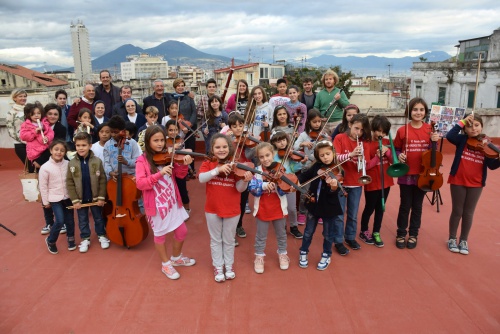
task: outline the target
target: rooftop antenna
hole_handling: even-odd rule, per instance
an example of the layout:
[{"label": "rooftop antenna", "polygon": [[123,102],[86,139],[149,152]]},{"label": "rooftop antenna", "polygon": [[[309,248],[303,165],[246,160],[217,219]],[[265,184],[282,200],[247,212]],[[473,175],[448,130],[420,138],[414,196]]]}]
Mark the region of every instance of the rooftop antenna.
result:
[{"label": "rooftop antenna", "polygon": [[273,45],[273,65],[275,62],[275,45]]}]

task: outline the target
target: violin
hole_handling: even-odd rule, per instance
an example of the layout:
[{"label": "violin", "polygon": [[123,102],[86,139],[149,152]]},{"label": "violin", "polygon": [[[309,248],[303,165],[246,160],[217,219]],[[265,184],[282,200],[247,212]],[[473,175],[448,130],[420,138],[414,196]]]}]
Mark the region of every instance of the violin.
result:
[{"label": "violin", "polygon": [[[255,174],[260,174],[270,182],[275,182],[282,191],[287,192],[283,188],[288,189],[284,186],[287,185],[295,189],[292,191],[298,191],[305,195],[309,202],[315,202],[315,198],[305,189],[298,185],[298,180],[294,174],[277,175],[276,172],[272,175],[263,171],[258,170],[254,168],[250,168],[247,166],[240,163],[236,163],[237,167],[244,170],[249,171]],[[273,166],[272,170],[281,169],[284,173],[284,168],[279,163],[275,162],[276,165]],[[292,175],[295,176],[295,182],[287,177]]]},{"label": "violin", "polygon": [[[443,158],[442,153],[437,151],[437,143],[433,141],[430,149],[422,154],[421,171],[418,178],[417,184],[419,188],[427,192],[431,191],[435,191],[439,189],[443,184],[443,176],[439,169],[442,163]],[[436,132],[436,122],[432,121],[431,124],[432,132]]]},{"label": "violin", "polygon": [[329,139],[327,135],[324,133],[316,130],[312,130],[309,132],[309,136],[311,139],[316,141],[322,139]]},{"label": "violin", "polygon": [[[268,167],[263,167],[267,172],[268,176],[264,177],[271,182],[275,182],[277,185],[283,192],[288,193],[298,190],[297,188],[292,185],[293,184],[297,185],[298,179],[296,175],[292,173],[286,174],[285,168],[282,163],[274,162]],[[286,180],[282,178],[284,176]]]},{"label": "violin", "polygon": [[[108,221],[106,227],[107,236],[111,242],[130,248],[140,243],[148,236],[149,228],[146,218],[140,211],[138,204],[141,193],[136,187],[135,180],[133,176],[122,173],[122,164],[118,161],[118,170],[117,181],[109,180],[107,184],[107,191],[109,198],[108,202],[112,207],[107,217]],[[122,131],[116,145],[118,148],[118,155],[121,155],[125,145],[126,137],[125,131]]]},{"label": "violin", "polygon": [[342,184],[344,178],[343,177],[341,170],[339,166],[335,166],[333,163],[329,165],[321,168],[320,168],[317,173],[322,179],[326,179],[327,176],[338,181],[336,185],[331,185],[331,190],[334,191],[338,189],[339,188],[344,196],[347,197],[347,193],[343,187]]},{"label": "violin", "polygon": [[[270,138],[271,133],[269,129],[269,125],[265,127],[264,127],[262,132],[261,132],[259,136],[262,140],[263,141],[267,142],[271,139]],[[267,117],[265,116],[264,116],[262,121],[265,122]]]},{"label": "violin", "polygon": [[[305,159],[305,153],[301,151],[296,151],[294,150],[290,152],[289,157],[291,159],[296,162],[300,162]],[[283,159],[285,157],[286,153],[286,149],[279,149],[278,151],[278,155],[280,159]]]},{"label": "violin", "polygon": [[467,147],[472,150],[482,152],[485,157],[494,159],[499,157],[500,153],[500,149],[491,142],[484,134],[480,134],[479,136],[475,137],[468,138],[467,143]]},{"label": "violin", "polygon": [[261,137],[257,138],[244,134],[246,135],[240,136],[234,136],[233,145],[237,148],[243,148],[241,147],[248,148],[252,148],[256,147],[260,142],[261,144],[260,138]]}]

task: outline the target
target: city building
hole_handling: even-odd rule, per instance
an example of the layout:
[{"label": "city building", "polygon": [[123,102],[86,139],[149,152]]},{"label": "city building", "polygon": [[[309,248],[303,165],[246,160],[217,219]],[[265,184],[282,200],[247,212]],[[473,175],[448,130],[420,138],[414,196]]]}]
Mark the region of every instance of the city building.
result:
[{"label": "city building", "polygon": [[[419,96],[425,99],[429,104],[434,103],[456,107],[473,108],[475,102],[475,108],[500,108],[500,27],[491,34],[492,35],[463,40],[459,40],[457,56],[443,62],[417,62],[412,65],[411,96]],[[476,95],[476,77],[478,82]],[[478,73],[479,58],[481,59]]]},{"label": "city building", "polygon": [[151,56],[145,53],[141,53],[138,55],[131,55],[126,57],[127,62],[121,62],[121,74],[123,82],[135,79],[164,79],[168,78],[168,62],[161,56]]},{"label": "city building", "polygon": [[247,81],[250,89],[258,85],[275,85],[278,79],[283,78],[285,73],[285,69],[284,65],[276,64],[256,63],[252,63],[236,66],[234,65],[234,61],[233,59],[231,67],[218,69],[214,71],[215,79],[220,90],[222,90],[225,86],[231,69],[233,69],[231,80],[228,89],[228,96],[236,92],[236,85],[239,80],[243,79]]},{"label": "city building", "polygon": [[194,66],[176,66],[171,68],[171,73],[177,78],[181,78],[185,81],[187,89],[198,87],[199,82],[205,81],[205,72],[201,68]]},{"label": "city building", "polygon": [[72,44],[73,55],[74,63],[74,68],[76,77],[80,82],[84,83],[91,80],[92,72],[91,56],[89,38],[88,30],[85,26],[82,21],[78,20],[76,24],[71,23],[70,27]]}]

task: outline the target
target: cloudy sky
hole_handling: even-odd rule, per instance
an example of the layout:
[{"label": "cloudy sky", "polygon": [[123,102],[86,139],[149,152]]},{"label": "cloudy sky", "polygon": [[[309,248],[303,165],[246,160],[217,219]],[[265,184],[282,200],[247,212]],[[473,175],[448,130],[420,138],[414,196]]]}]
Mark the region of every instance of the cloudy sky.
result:
[{"label": "cloudy sky", "polygon": [[500,26],[500,1],[423,0],[409,4],[405,1],[372,0],[368,1],[346,1],[339,4],[335,1],[259,1],[244,2],[223,0],[207,1],[153,1],[53,0],[49,1],[31,0],[0,0],[0,60],[11,62],[32,62],[35,66],[45,62],[49,65],[73,66],[69,26],[72,21],[82,20],[89,30],[92,57],[96,58],[127,43],[144,48],[152,47],[168,40],[178,40],[204,52],[247,60],[250,48],[253,60],[272,59],[274,53],[276,59],[297,60],[325,54],[340,56],[356,55],[360,56],[373,55],[393,57],[414,56],[430,51],[444,51],[453,55],[457,52],[454,46],[459,40],[489,35]]}]

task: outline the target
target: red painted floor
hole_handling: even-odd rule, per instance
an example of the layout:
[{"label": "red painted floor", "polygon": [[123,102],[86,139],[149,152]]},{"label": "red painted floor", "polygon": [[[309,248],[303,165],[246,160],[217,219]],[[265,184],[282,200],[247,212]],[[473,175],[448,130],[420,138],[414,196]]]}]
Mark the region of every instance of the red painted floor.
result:
[{"label": "red painted floor", "polygon": [[[65,238],[59,238],[59,255],[49,255],[40,229],[44,225],[40,204],[23,202],[18,176],[22,167],[11,150],[0,150],[0,222],[18,233],[16,237],[0,228],[0,333],[323,333],[500,333],[500,223],[497,205],[500,197],[500,175],[498,170],[490,173],[478,207],[469,241],[471,255],[452,254],[447,250],[448,224],[451,203],[448,185],[442,187],[443,205],[439,214],[426,199],[418,247],[413,250],[399,250],[394,245],[399,194],[397,185],[392,188],[381,233],[386,246],[382,248],[362,244],[362,248],[344,257],[334,253],[330,267],[322,273],[314,268],[320,257],[322,240],[320,228],[311,248],[309,269],[298,268],[298,250],[302,241],[288,237],[288,250],[291,261],[290,270],[279,270],[274,232],[270,232],[267,248],[265,274],[259,275],[253,272],[253,243],[255,232],[250,215],[246,215],[244,223],[248,235],[236,250],[236,280],[217,283],[213,280],[208,233],[203,219],[204,189],[196,180],[188,183],[193,208],[184,253],[197,259],[195,267],[179,268],[181,279],[172,282],[162,274],[151,236],[137,247],[129,250],[113,245],[107,250],[101,250],[94,234],[89,253],[67,252]],[[453,156],[446,154],[442,170],[447,177]]]}]

